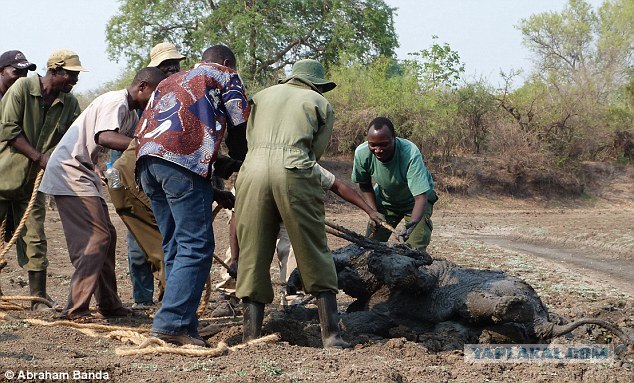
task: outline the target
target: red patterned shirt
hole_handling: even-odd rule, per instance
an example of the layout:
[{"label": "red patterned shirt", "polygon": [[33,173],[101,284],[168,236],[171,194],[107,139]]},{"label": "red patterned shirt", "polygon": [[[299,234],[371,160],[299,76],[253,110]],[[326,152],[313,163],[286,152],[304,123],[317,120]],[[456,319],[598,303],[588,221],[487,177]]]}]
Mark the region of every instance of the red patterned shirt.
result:
[{"label": "red patterned shirt", "polygon": [[210,176],[210,166],[215,160],[223,137],[229,123],[229,129],[247,121],[250,110],[241,80],[236,72],[229,68],[218,64],[204,63],[193,69],[172,75],[159,84],[138,125],[136,133],[137,147],[137,159],[147,155],[161,158],[179,165],[204,177]]}]

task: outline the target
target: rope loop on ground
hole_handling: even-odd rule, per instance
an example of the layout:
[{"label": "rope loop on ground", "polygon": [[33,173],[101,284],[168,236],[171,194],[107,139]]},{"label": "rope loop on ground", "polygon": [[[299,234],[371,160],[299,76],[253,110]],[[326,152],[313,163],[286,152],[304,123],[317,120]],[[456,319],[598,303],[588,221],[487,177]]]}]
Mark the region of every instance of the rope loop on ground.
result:
[{"label": "rope loop on ground", "polygon": [[34,325],[38,325],[50,327],[70,327],[90,337],[102,337],[136,345],[132,347],[115,348],[115,354],[121,356],[156,354],[172,354],[197,357],[213,357],[225,355],[231,352],[255,345],[269,343],[274,343],[280,340],[280,334],[272,334],[241,344],[229,347],[224,341],[220,341],[215,348],[207,348],[190,345],[182,346],[178,347],[167,343],[160,339],[145,335],[151,330],[148,328],[138,328],[86,323],[78,323],[66,320],[49,322],[44,320],[27,318],[24,322]]}]

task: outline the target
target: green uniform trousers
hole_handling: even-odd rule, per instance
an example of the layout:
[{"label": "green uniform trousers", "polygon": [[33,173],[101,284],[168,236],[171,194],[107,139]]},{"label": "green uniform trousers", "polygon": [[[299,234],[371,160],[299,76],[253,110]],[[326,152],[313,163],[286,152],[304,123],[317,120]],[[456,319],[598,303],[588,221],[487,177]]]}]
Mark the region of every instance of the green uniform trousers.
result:
[{"label": "green uniform trousers", "polygon": [[[428,198],[421,221],[417,224],[406,243],[414,249],[425,252],[430,242],[433,229],[433,224],[431,218],[433,211],[433,205],[438,199],[434,191],[432,198]],[[396,227],[404,218],[407,223],[411,218],[411,212],[406,214],[394,211],[378,203],[377,210],[385,216],[386,220],[392,227]],[[387,242],[392,232],[385,228],[381,227],[375,228],[368,222],[365,236],[383,242]]]},{"label": "green uniform trousers", "polygon": [[[44,225],[46,214],[45,193],[38,192],[34,205],[16,242],[16,248],[17,258],[19,266],[28,271],[39,271],[46,270],[48,266],[47,251],[47,242],[44,230]],[[17,227],[25,212],[30,199],[30,194],[24,197],[8,200],[0,199],[0,224],[4,219],[11,208],[17,229]]]},{"label": "green uniform trousers", "polygon": [[283,164],[283,149],[252,148],[241,168],[236,185],[236,203],[237,231],[240,254],[238,264],[237,297],[249,299],[256,302],[269,303],[273,301],[274,295],[271,281],[270,268],[276,246],[280,222],[284,222],[293,248],[295,252],[297,263],[306,292],[312,294],[318,294],[324,292],[337,292],[337,277],[332,255],[328,247],[325,230],[324,191],[321,186],[320,176],[311,169],[286,169]]},{"label": "green uniform trousers", "polygon": [[136,159],[134,148],[132,144],[115,163],[115,168],[119,169],[119,176],[125,187],[117,190],[109,189],[111,199],[116,211],[145,254],[150,265],[154,276],[159,282],[159,297],[163,296],[165,285],[164,254],[162,246],[162,238],[147,195],[136,186],[134,171]]}]

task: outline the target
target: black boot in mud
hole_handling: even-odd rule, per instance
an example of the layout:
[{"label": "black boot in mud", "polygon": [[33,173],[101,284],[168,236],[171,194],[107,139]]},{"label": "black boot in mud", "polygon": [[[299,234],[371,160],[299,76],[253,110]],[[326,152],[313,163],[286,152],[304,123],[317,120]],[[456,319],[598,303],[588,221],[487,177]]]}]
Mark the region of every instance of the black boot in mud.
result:
[{"label": "black boot in mud", "polygon": [[243,343],[259,338],[261,334],[261,332],[264,314],[264,303],[254,302],[247,299],[243,299],[243,308],[244,312],[243,317]]},{"label": "black boot in mud", "polygon": [[[41,271],[28,271],[30,294],[32,296],[40,297],[45,299],[49,299],[46,293],[46,269]],[[39,302],[32,302],[31,307],[31,311],[47,311],[54,312],[55,310],[43,303]]]},{"label": "black boot in mud", "polygon": [[346,342],[341,338],[341,331],[338,323],[339,317],[337,308],[336,295],[330,292],[319,293],[317,300],[318,311],[320,322],[322,340],[324,348],[348,348],[352,346]]}]

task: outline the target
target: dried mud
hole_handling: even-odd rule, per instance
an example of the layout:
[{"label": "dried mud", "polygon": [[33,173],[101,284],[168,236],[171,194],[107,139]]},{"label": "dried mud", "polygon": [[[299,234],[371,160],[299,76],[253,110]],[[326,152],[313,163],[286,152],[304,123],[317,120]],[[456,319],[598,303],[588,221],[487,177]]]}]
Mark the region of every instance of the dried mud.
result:
[{"label": "dried mud", "polygon": [[[279,304],[268,305],[263,333],[280,333],[281,342],[250,347],[217,358],[195,358],[175,355],[117,356],[113,351],[123,343],[103,338],[92,338],[71,328],[35,326],[21,320],[27,318],[53,319],[53,315],[11,311],[12,319],[0,320],[0,381],[7,381],[3,375],[7,370],[108,372],[111,382],[309,382],[420,382],[502,382],[511,381],[534,382],[630,382],[634,380],[632,350],[610,363],[584,364],[540,363],[488,364],[465,362],[462,350],[465,341],[463,328],[445,321],[417,333],[405,326],[392,327],[385,336],[344,334],[344,339],[357,344],[351,350],[325,350],[320,348],[319,327],[314,308],[308,307],[286,315]],[[616,260],[631,271],[634,252],[634,199],[611,193],[609,199],[599,198],[556,203],[533,200],[516,200],[508,198],[459,198],[443,195],[434,212],[434,231],[430,253],[465,267],[502,271],[530,283],[550,311],[572,320],[587,316],[609,320],[631,331],[634,327],[633,293],[623,281],[590,265],[579,265],[566,260],[543,257],[504,243],[491,243],[480,235],[501,237],[513,243],[536,243],[541,246],[591,253],[595,261]],[[61,224],[55,210],[48,213],[46,229],[49,240],[49,293],[58,300],[64,301],[73,269],[69,262]],[[119,233],[116,270],[120,296],[126,305],[132,305],[131,287],[127,270],[124,226],[111,208],[112,219]],[[363,214],[330,196],[327,205],[327,217],[357,232],[364,231],[366,219]],[[15,254],[12,250],[8,256],[9,263],[0,276],[3,290],[6,295],[27,295],[26,274],[16,265]],[[223,341],[233,346],[242,338],[240,318],[211,319],[207,310],[202,317],[203,324],[220,324],[221,330],[209,338],[211,344]],[[606,332],[594,326],[582,326],[567,336],[557,338],[557,344],[604,343]],[[218,254],[222,254],[228,245],[226,221],[218,220],[215,225]],[[111,321],[117,325],[150,328],[151,317]],[[349,178],[349,165],[331,161],[325,165],[343,179]],[[342,292],[338,296],[340,310],[344,310],[354,299]],[[329,236],[331,249],[347,245],[343,240]],[[214,263],[214,280],[218,280],[222,270]],[[278,287],[278,270],[273,266],[271,273]]]}]

